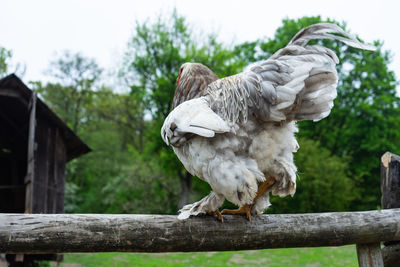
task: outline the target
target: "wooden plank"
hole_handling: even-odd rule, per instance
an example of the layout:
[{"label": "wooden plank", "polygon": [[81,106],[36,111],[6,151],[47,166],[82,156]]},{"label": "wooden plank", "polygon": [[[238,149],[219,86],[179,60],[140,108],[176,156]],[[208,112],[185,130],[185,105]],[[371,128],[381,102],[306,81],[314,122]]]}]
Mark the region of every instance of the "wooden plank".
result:
[{"label": "wooden plank", "polygon": [[44,179],[42,181],[43,192],[42,193],[44,196],[43,200],[42,213],[55,213],[51,211],[54,204],[53,201],[54,198],[52,193],[53,189],[53,182],[54,178],[52,170],[53,170],[54,154],[53,152],[55,148],[54,137],[54,128],[48,124],[46,131],[42,133],[45,134],[45,140],[43,140],[43,148],[46,144],[46,149],[43,153],[42,164],[44,165],[43,174]]},{"label": "wooden plank", "polygon": [[[382,195],[381,204],[383,209],[400,208],[400,157],[396,155],[389,152],[386,152],[381,159],[381,187]],[[400,266],[400,255],[399,250],[400,246],[400,242],[391,241],[384,243],[385,247],[383,248],[384,262],[385,266],[392,267]]]},{"label": "wooden plank", "polygon": [[399,259],[398,255],[400,255],[400,243],[395,243],[384,247],[382,250],[382,253],[384,264],[385,267],[398,267],[399,265]]},{"label": "wooden plank", "polygon": [[[25,139],[26,137],[26,135],[23,130],[23,127],[19,126],[13,121],[6,116],[6,115],[2,113],[4,112],[0,112],[0,118],[12,128],[13,128],[14,132],[17,133],[19,137]],[[4,123],[2,126],[4,127]]]},{"label": "wooden plank", "polygon": [[12,97],[16,98],[27,106],[28,106],[29,102],[28,104],[27,102],[21,94],[21,93],[13,88],[2,88],[2,90],[0,90],[0,96],[8,97]]},{"label": "wooden plank", "polygon": [[16,189],[20,190],[18,189],[24,189],[25,186],[21,185],[0,185],[0,190],[5,190]]},{"label": "wooden plank", "polygon": [[400,218],[400,209],[389,209],[377,211],[297,214],[275,214],[254,216],[251,223],[242,216],[224,215],[224,224],[210,216],[206,216],[191,218],[185,221],[178,221],[177,216],[167,215],[121,215],[99,214],[0,214],[0,253],[47,253],[121,251],[140,252],[216,251],[298,247],[337,246],[350,244],[377,243],[381,241],[400,240],[399,222]]},{"label": "wooden plank", "polygon": [[384,267],[383,262],[381,250],[380,245],[380,243],[371,243],[369,244],[357,244],[356,246],[358,258],[359,266],[362,267]]},{"label": "wooden plank", "polygon": [[381,202],[382,208],[386,209],[395,208],[400,208],[400,157],[396,155],[389,152],[386,152],[381,159],[381,185],[382,197]]},{"label": "wooden plank", "polygon": [[35,170],[35,135],[36,113],[36,105],[37,99],[36,92],[33,90],[30,105],[29,131],[28,138],[27,166],[27,173],[24,182],[26,186],[25,199],[25,212],[30,213],[33,208],[33,186]]},{"label": "wooden plank", "polygon": [[54,172],[55,186],[57,190],[56,192],[55,205],[55,209],[53,213],[64,213],[65,184],[66,181],[65,176],[65,170],[67,158],[65,142],[60,133],[59,128],[56,131],[56,136],[55,140],[56,144],[54,154],[55,152],[54,159],[55,159],[54,166]]},{"label": "wooden plank", "polygon": [[48,169],[48,165],[47,158],[48,160],[47,150],[48,134],[48,130],[49,126],[46,120],[42,117],[38,117],[36,121],[37,121],[37,125],[36,129],[35,138],[37,145],[35,152],[35,179],[33,182],[33,202],[32,209],[31,213],[46,213],[46,205],[47,193]]}]

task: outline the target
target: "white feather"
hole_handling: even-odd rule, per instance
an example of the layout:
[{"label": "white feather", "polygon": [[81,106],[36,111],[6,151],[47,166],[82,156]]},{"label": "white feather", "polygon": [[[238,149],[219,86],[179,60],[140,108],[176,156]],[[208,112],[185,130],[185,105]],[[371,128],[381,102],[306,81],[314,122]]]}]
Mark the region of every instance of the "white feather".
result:
[{"label": "white feather", "polygon": [[220,133],[229,132],[231,128],[229,127],[228,123],[211,110],[205,97],[201,97],[184,102],[176,107],[167,117],[161,129],[161,136],[166,144],[172,143],[173,145],[172,138],[176,143],[187,134],[190,133],[209,138],[214,137],[215,133]]}]

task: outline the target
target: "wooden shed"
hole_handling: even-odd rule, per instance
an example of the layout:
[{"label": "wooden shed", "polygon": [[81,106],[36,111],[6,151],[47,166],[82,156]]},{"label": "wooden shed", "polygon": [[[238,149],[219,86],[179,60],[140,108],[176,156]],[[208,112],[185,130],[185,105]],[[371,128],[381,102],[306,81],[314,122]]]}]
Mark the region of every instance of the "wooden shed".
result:
[{"label": "wooden shed", "polygon": [[38,98],[35,92],[30,90],[16,75],[12,74],[0,80],[0,213],[64,213],[64,207],[65,167],[67,162],[90,151],[89,147],[43,102]]}]

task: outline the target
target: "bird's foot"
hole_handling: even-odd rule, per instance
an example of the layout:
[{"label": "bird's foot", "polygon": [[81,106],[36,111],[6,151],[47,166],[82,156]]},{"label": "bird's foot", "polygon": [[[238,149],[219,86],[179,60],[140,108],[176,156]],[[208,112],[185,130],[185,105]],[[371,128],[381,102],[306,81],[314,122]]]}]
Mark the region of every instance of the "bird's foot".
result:
[{"label": "bird's foot", "polygon": [[260,183],[258,187],[258,190],[252,204],[247,204],[239,208],[234,210],[225,209],[219,214],[223,213],[232,214],[234,215],[237,214],[241,214],[246,215],[246,217],[251,223],[251,210],[254,205],[255,204],[257,199],[262,195],[270,188],[274,185],[276,181],[274,177],[273,178],[272,176],[267,178],[264,182]]},{"label": "bird's foot", "polygon": [[265,190],[266,191],[274,185],[276,181],[274,177],[272,176],[270,176],[263,182],[258,185],[258,190],[256,195],[253,201],[252,205],[254,205],[255,204],[257,199],[264,194]]},{"label": "bird's foot", "polygon": [[213,215],[217,215],[217,219],[222,222],[224,221],[221,213],[218,209],[216,210],[211,212],[207,212],[207,214],[213,216]]},{"label": "bird's foot", "polygon": [[251,205],[246,204],[238,209],[232,210],[226,209],[222,210],[221,214],[225,213],[230,214],[239,214],[246,215],[246,217],[251,223],[251,212],[250,214],[251,209]]}]

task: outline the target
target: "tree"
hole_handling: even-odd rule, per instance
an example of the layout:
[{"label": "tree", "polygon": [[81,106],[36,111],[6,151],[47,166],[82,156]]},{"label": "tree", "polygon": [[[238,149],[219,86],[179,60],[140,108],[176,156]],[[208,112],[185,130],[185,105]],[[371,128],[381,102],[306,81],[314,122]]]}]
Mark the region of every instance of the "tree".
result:
[{"label": "tree", "polygon": [[[40,95],[49,106],[53,110],[66,122],[68,126],[95,150],[88,155],[73,161],[68,164],[66,170],[67,188],[73,197],[69,196],[66,199],[66,205],[67,211],[85,210],[89,205],[86,203],[94,203],[93,197],[105,184],[107,179],[118,173],[120,164],[113,164],[120,161],[122,157],[112,149],[105,150],[110,147],[105,144],[111,145],[119,142],[119,136],[113,132],[107,123],[99,120],[97,114],[93,113],[95,103],[99,97],[108,92],[106,89],[98,88],[97,84],[101,71],[96,62],[92,59],[87,58],[78,53],[75,54],[65,51],[61,56],[50,63],[50,68],[48,72],[55,82],[51,82],[44,85],[40,82],[34,82],[33,85]],[[92,205],[93,209],[99,211],[101,205]],[[102,160],[100,159],[110,157],[112,162],[108,163],[111,160]],[[101,135],[96,131],[101,129]]]},{"label": "tree", "polygon": [[12,56],[12,52],[11,51],[6,49],[2,47],[0,47],[0,78],[1,78],[7,74],[8,74],[9,60],[10,60]]},{"label": "tree", "polygon": [[41,88],[40,92],[43,97],[52,104],[52,107],[74,131],[76,133],[78,133],[80,123],[83,121],[86,113],[85,109],[91,102],[93,93],[95,90],[97,82],[102,71],[94,60],[85,57],[78,53],[74,54],[68,51],[64,51],[60,57],[50,63],[49,75],[53,77],[56,82],[47,84],[45,88]]},{"label": "tree", "polygon": [[13,64],[12,59],[13,54],[12,51],[0,46],[0,78],[1,78],[9,74],[14,73],[21,77],[23,77],[25,73],[26,68],[25,65],[19,63]]}]

